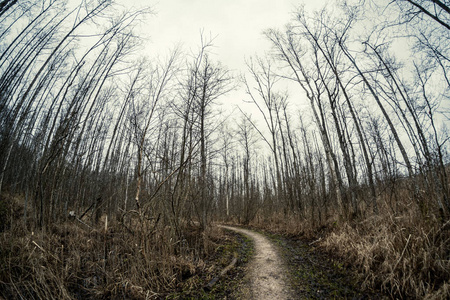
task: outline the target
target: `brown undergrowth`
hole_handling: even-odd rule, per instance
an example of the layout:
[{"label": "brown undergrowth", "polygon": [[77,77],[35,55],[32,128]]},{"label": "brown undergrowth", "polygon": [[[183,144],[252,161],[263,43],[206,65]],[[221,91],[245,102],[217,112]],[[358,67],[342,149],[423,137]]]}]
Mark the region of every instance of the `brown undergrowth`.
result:
[{"label": "brown undergrowth", "polygon": [[74,220],[52,225],[40,230],[26,228],[21,219],[6,226],[0,234],[0,297],[7,299],[161,299],[190,289],[199,290],[220,272],[227,259],[223,259],[223,248],[232,238],[218,229],[213,228],[205,232],[192,223],[185,223],[182,228],[182,239],[175,239],[170,226],[150,224],[141,226],[133,223],[127,230],[118,222],[111,222],[105,227],[105,217],[97,226],[90,227]]},{"label": "brown undergrowth", "polygon": [[394,213],[389,205],[381,207],[379,214],[363,217],[348,222],[331,217],[321,223],[313,222],[308,218],[302,219],[298,216],[289,216],[277,215],[270,219],[257,218],[252,225],[267,230],[293,236],[300,236],[307,239],[309,243],[327,252],[331,258],[343,263],[349,271],[354,272],[367,290],[380,291],[392,298],[403,299],[450,299],[450,221],[443,221],[429,216],[424,218],[417,206],[411,203],[404,203],[403,207],[397,209],[398,213]]}]

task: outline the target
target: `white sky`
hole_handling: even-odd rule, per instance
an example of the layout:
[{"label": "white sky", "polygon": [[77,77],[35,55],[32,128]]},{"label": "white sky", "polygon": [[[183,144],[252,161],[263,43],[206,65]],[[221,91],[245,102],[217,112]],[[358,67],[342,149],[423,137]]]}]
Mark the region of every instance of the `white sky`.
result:
[{"label": "white sky", "polygon": [[[123,5],[129,7],[135,7],[150,6],[157,15],[150,16],[145,27],[145,33],[151,40],[148,51],[159,53],[166,51],[178,43],[182,43],[186,49],[196,50],[200,43],[200,30],[204,31],[205,35],[216,37],[214,41],[216,59],[232,70],[242,70],[245,57],[252,56],[257,53],[262,54],[269,49],[269,44],[262,35],[262,30],[275,27],[280,28],[289,21],[291,12],[304,1],[296,0],[168,0],[153,1],[120,0]],[[314,1],[308,0],[314,4],[325,2],[323,1]],[[313,7],[311,3],[307,7]]]},{"label": "white sky", "polygon": [[242,67],[244,58],[267,48],[268,44],[261,34],[264,29],[274,26],[280,26],[289,20],[289,13],[292,9],[291,0],[277,1],[263,0],[249,0],[245,1],[239,0],[220,1],[196,0],[188,1],[170,0],[161,2],[157,5],[158,15],[149,23],[154,32],[152,40],[156,46],[172,44],[178,41],[194,49],[200,44],[200,30],[204,30],[205,34],[217,36],[214,42],[215,47],[214,51],[217,55],[217,59],[231,69],[238,69]]},{"label": "white sky", "polygon": [[[292,12],[299,6],[304,4],[308,10],[317,9],[329,1],[323,0],[212,0],[149,0],[142,1],[136,0],[116,0],[124,6],[138,8],[145,6],[151,7],[155,14],[148,17],[148,21],[141,28],[144,37],[150,40],[145,49],[150,57],[160,54],[165,54],[177,44],[181,44],[184,50],[196,53],[200,44],[200,33],[203,29],[204,36],[215,36],[213,53],[216,60],[220,62],[236,76],[246,72],[245,60],[252,56],[262,55],[270,50],[270,44],[261,33],[268,28],[282,28],[290,21]],[[242,101],[249,98],[242,88],[231,92],[219,99],[223,104],[222,108],[230,112],[237,105],[257,119],[260,119],[259,113],[254,105],[246,104]],[[292,102],[297,102],[295,98],[301,95],[296,95],[290,98]],[[239,114],[234,114],[234,118],[240,119]]]},{"label": "white sky", "polygon": [[[206,37],[215,37],[213,44],[213,58],[231,71],[233,75],[238,76],[246,72],[245,60],[256,55],[263,55],[270,50],[270,44],[261,33],[268,28],[282,28],[290,21],[292,13],[299,6],[304,4],[308,10],[320,8],[328,1],[322,0],[199,0],[115,0],[125,7],[132,8],[150,7],[155,14],[149,16],[146,22],[139,30],[144,38],[149,38],[144,51],[151,57],[161,54],[164,55],[179,43],[185,51],[196,53],[200,45],[200,34],[202,30]],[[235,106],[240,106],[245,112],[249,113],[263,131],[264,126],[260,113],[253,104],[243,102],[249,98],[242,86],[220,98],[218,103],[222,103],[221,108],[235,122],[239,122],[241,117]],[[303,93],[298,91],[290,94],[290,103],[300,103],[298,97],[302,97]],[[287,86],[279,88],[284,90]]]}]

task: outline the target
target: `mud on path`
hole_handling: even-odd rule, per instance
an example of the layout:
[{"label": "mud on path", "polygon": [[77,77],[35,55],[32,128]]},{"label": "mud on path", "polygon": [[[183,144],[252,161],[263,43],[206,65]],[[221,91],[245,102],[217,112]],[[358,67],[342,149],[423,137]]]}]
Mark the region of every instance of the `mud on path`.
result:
[{"label": "mud on path", "polygon": [[292,294],[292,290],[289,285],[289,281],[287,277],[287,272],[280,257],[277,252],[275,247],[267,238],[260,234],[249,230],[228,226],[220,225],[221,228],[231,230],[245,235],[253,240],[255,254],[253,259],[249,264],[248,280],[250,283],[249,295],[244,295],[251,299],[271,299],[293,299]]}]

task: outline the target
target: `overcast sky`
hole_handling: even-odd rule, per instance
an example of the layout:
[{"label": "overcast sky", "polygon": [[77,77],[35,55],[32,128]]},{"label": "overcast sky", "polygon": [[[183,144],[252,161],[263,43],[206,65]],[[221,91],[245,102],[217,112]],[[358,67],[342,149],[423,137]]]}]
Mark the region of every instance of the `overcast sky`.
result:
[{"label": "overcast sky", "polygon": [[[303,3],[308,10],[322,7],[328,1],[322,0],[192,0],[116,0],[127,8],[150,7],[155,14],[148,17],[147,21],[139,30],[150,41],[144,49],[150,57],[160,54],[165,54],[177,44],[181,44],[184,50],[196,53],[200,44],[200,33],[202,29],[205,35],[214,37],[214,59],[220,62],[236,76],[242,74],[246,71],[245,60],[254,55],[261,55],[270,50],[270,44],[261,33],[268,28],[282,28],[290,19],[293,11]],[[220,98],[218,102],[223,104],[222,109],[236,121],[240,120],[240,114],[236,113],[236,105],[248,113],[259,123],[260,114],[256,107],[243,101],[250,99],[242,87]],[[296,91],[291,93],[290,102],[299,104],[298,97],[302,97],[302,92]],[[310,110],[305,108],[305,112]],[[300,109],[299,105],[295,106]]]},{"label": "overcast sky", "polygon": [[281,26],[288,21],[290,12],[293,8],[292,0],[275,1],[271,0],[230,0],[226,1],[196,0],[185,1],[181,0],[164,0],[154,5],[157,15],[150,20],[151,39],[156,47],[173,44],[179,41],[189,47],[196,48],[200,42],[200,30],[204,30],[204,34],[216,36],[214,44],[218,59],[231,69],[239,69],[243,62],[244,56],[248,56],[267,48],[268,44],[261,34],[264,29],[275,26]]},{"label": "overcast sky", "polygon": [[[269,49],[269,45],[262,35],[262,30],[275,27],[280,28],[289,21],[291,12],[304,1],[286,0],[166,0],[155,1],[121,0],[124,6],[140,7],[144,5],[150,6],[156,14],[150,17],[144,27],[147,35],[152,40],[147,50],[158,53],[163,52],[181,42],[186,49],[196,50],[200,43],[200,31],[203,30],[206,35],[216,37],[214,41],[216,59],[233,70],[238,70],[242,68],[244,59],[257,53],[262,54]],[[323,4],[325,1],[309,1],[304,2],[312,2],[306,4],[309,9],[319,2]]]}]

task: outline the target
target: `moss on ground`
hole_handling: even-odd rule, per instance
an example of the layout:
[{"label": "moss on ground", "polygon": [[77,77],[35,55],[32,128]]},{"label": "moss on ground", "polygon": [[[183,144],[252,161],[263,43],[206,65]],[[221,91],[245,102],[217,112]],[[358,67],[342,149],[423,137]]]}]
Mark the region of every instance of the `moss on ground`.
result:
[{"label": "moss on ground", "polygon": [[369,291],[362,290],[360,283],[350,270],[345,269],[343,264],[318,248],[311,245],[307,241],[297,237],[287,237],[277,234],[264,233],[280,249],[280,253],[288,268],[291,284],[295,290],[299,299],[383,299],[383,295],[373,293]]},{"label": "moss on ground", "polygon": [[[169,299],[241,299],[242,287],[246,285],[244,277],[246,273],[246,267],[254,252],[253,242],[248,238],[242,235],[229,231],[225,231],[225,237],[215,251],[215,252],[206,263],[211,272],[205,272],[186,279],[180,285],[180,289],[169,294],[164,298]],[[236,265],[231,269],[211,287],[206,286],[213,278],[219,277],[220,272],[229,265],[236,255],[238,258]]]}]

